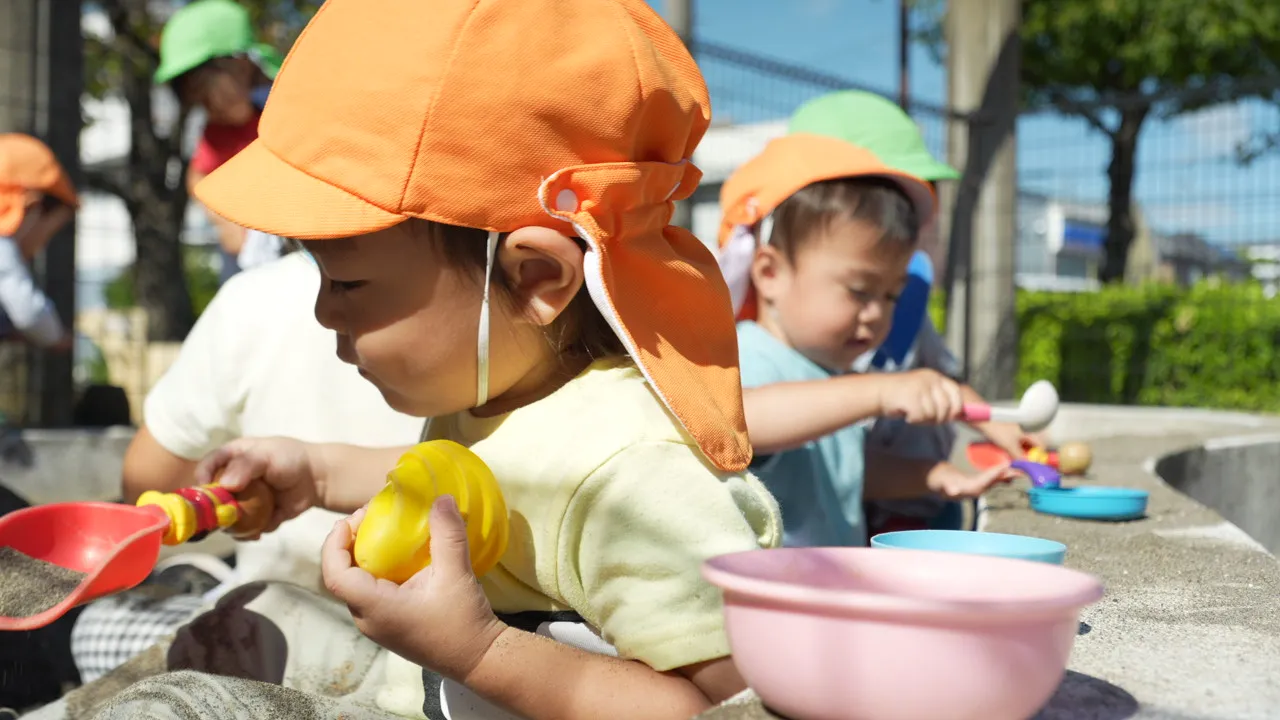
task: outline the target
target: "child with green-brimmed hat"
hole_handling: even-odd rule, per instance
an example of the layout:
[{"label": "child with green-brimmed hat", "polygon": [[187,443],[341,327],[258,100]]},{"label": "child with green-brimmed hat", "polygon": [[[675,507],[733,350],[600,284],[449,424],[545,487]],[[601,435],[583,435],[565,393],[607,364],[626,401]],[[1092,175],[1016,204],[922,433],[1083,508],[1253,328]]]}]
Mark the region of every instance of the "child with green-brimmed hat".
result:
[{"label": "child with green-brimmed hat", "polygon": [[[280,53],[271,46],[257,41],[248,9],[233,0],[194,0],[176,11],[163,28],[160,44],[160,62],[153,81],[169,85],[185,107],[202,107],[206,116],[206,126],[189,163],[186,180],[189,189],[257,138],[259,118],[273,80],[283,61]],[[281,238],[245,229],[211,213],[224,254],[224,279],[237,269],[245,269],[280,256],[285,248]]]},{"label": "child with green-brimmed hat", "polygon": [[[790,118],[788,132],[815,134],[838,138],[871,151],[889,167],[925,180],[936,190],[938,183],[960,179],[962,173],[935,158],[928,150],[916,122],[894,102],[878,94],[854,89],[824,94],[801,105]],[[972,501],[953,502],[931,497],[908,501],[868,502],[866,512],[869,533],[930,527],[951,529],[976,526],[981,505]],[[914,426],[897,419],[878,419],[868,436],[867,447],[917,459],[945,460],[951,456],[956,434],[951,426]],[[883,369],[897,371],[929,367],[958,380],[961,369],[956,357],[948,350],[926,311],[923,318],[913,318],[920,326],[909,352],[900,363],[889,362]],[[1024,442],[1029,440],[1015,424],[986,422],[974,424],[974,428],[1017,458],[1024,455]],[[936,225],[931,222],[921,229],[920,245],[915,262],[930,263],[928,249],[935,244]],[[964,383],[961,387],[966,403],[986,402],[973,388]],[[870,352],[856,367],[869,370]]]}]

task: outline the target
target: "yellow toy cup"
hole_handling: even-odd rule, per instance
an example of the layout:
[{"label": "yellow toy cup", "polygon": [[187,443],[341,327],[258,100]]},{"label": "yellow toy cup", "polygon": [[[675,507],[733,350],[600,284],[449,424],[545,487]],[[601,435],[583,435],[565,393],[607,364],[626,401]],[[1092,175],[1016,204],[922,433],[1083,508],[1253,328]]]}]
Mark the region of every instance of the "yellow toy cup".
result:
[{"label": "yellow toy cup", "polygon": [[478,578],[491,570],[505,552],[509,537],[509,520],[504,500],[494,474],[479,457],[462,445],[446,440],[435,440],[418,444],[402,456],[387,476],[387,484],[369,503],[366,514],[356,534],[353,551],[355,564],[376,577],[401,584],[431,563],[429,513],[436,497],[445,494],[453,496],[466,526],[473,570]]}]

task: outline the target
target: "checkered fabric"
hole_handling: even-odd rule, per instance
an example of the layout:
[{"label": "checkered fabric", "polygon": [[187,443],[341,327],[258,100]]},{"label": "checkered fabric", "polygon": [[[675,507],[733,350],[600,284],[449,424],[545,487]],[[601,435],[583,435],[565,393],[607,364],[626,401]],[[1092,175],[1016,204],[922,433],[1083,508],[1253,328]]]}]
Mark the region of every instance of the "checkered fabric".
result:
[{"label": "checkered fabric", "polygon": [[77,619],[71,634],[72,655],[84,683],[92,682],[174,632],[197,614],[211,606],[208,594],[218,586],[218,578],[188,563],[170,567],[135,589],[96,601],[86,607]]}]

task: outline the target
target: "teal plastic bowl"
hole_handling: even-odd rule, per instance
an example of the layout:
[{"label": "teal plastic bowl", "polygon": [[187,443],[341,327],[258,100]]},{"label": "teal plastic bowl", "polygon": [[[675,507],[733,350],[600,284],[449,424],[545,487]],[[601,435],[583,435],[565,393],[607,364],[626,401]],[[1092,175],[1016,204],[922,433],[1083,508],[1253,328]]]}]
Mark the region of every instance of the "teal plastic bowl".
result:
[{"label": "teal plastic bowl", "polygon": [[1081,486],[1072,488],[1033,488],[1029,490],[1030,506],[1034,511],[1044,514],[1080,519],[1110,521],[1120,521],[1138,519],[1145,515],[1149,497],[1149,492],[1131,488],[1095,486]]},{"label": "teal plastic bowl", "polygon": [[941,551],[1019,559],[1061,565],[1064,561],[1067,546],[1058,542],[1039,538],[1009,534],[955,530],[913,530],[882,533],[871,538],[872,548],[884,548]]}]

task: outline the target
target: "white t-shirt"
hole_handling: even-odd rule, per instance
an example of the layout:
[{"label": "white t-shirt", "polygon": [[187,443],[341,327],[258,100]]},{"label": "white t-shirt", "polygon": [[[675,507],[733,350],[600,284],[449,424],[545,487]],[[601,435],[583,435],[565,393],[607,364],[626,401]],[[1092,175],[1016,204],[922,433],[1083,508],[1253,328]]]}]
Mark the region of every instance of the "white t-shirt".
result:
[{"label": "white t-shirt", "polygon": [[[370,383],[336,357],[335,334],[319,325],[312,313],[320,276],[312,259],[299,252],[234,276],[223,285],[184,342],[178,358],[146,397],[145,425],[161,446],[179,457],[196,460],[236,437],[286,436],[309,442],[342,442],[374,447],[408,445],[418,441],[424,421],[392,411]],[[312,589],[322,588],[319,569],[320,546],[339,515],[318,509],[309,511],[258,541],[241,543],[237,547],[237,575],[240,580],[285,580]]]}]

